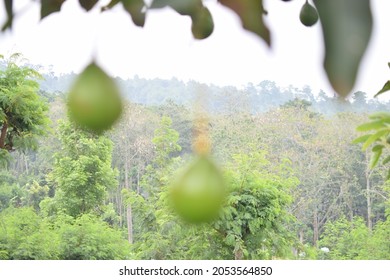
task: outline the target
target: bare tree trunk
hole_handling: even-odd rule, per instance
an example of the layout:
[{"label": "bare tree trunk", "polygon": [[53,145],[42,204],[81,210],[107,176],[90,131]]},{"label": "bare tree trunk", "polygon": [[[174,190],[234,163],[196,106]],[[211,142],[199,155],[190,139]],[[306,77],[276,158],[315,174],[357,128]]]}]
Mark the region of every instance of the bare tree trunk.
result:
[{"label": "bare tree trunk", "polygon": [[371,198],[370,181],[369,176],[366,176],[366,190],[367,208],[367,225],[369,229],[370,233],[372,230],[372,209]]},{"label": "bare tree trunk", "polygon": [[132,215],[132,210],[131,205],[128,205],[127,210],[127,216],[128,232],[128,241],[131,245],[133,242],[133,232]]},{"label": "bare tree trunk", "polygon": [[137,194],[140,194],[140,163],[138,163],[137,174]]},{"label": "bare tree trunk", "polygon": [[[128,234],[128,241],[131,245],[133,242],[133,230],[132,215],[132,211],[130,203],[127,203],[127,208],[126,210]],[[125,188],[130,191],[130,187],[128,175],[129,171],[129,169],[128,154],[129,153],[125,152]]]},{"label": "bare tree trunk", "polygon": [[372,172],[371,171],[369,167],[368,160],[369,159],[368,155],[368,151],[366,151],[366,154],[367,164],[365,178],[366,176],[366,192],[367,210],[367,225],[370,232],[372,231],[373,224],[372,221],[372,211],[371,196],[371,192],[370,177]]},{"label": "bare tree trunk", "polygon": [[316,248],[317,247],[317,243],[319,238],[319,229],[318,218],[318,214],[317,205],[314,210],[313,217],[313,244]]},{"label": "bare tree trunk", "polygon": [[3,121],[5,122],[3,123],[2,128],[0,132],[0,149],[4,149],[5,147],[5,142],[8,126],[8,125],[7,121]]},{"label": "bare tree trunk", "polygon": [[115,204],[119,206],[119,217],[120,217],[119,221],[119,225],[122,229],[123,221],[123,215],[122,206],[123,208],[122,203],[122,197],[121,192],[122,186],[121,184],[118,191],[117,189],[116,196],[117,204]]},{"label": "bare tree trunk", "polygon": [[29,172],[28,162],[27,157],[24,153],[23,155],[24,161],[26,173],[28,174]]},{"label": "bare tree trunk", "polygon": [[299,232],[299,239],[301,244],[303,244],[304,240],[304,232],[305,231],[301,230]]}]

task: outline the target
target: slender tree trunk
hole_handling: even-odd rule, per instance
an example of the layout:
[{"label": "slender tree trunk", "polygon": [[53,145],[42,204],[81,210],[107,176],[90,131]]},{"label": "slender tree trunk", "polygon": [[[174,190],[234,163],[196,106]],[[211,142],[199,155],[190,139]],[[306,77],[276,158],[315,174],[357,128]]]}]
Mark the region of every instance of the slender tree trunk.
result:
[{"label": "slender tree trunk", "polygon": [[119,188],[119,192],[118,189],[116,193],[117,198],[116,198],[118,207],[119,209],[118,208],[119,212],[119,216],[120,218],[119,220],[119,224],[120,228],[122,228],[123,222],[123,215],[122,206],[123,208],[122,203],[122,197],[121,193],[122,185],[120,184]]},{"label": "slender tree trunk", "polygon": [[137,174],[137,194],[140,194],[140,163],[138,163]]},{"label": "slender tree trunk", "polygon": [[370,231],[372,231],[372,209],[371,198],[370,181],[369,176],[366,176],[366,191],[367,209],[367,225]]},{"label": "slender tree trunk", "polygon": [[131,245],[133,242],[133,232],[132,215],[132,209],[130,205],[128,205],[127,210],[127,216],[128,232],[128,241]]},{"label": "slender tree trunk", "polygon": [[23,157],[24,159],[25,168],[27,175],[29,172],[29,170],[27,157],[24,153]]},{"label": "slender tree trunk", "polygon": [[305,231],[301,230],[299,232],[299,239],[301,244],[303,244],[304,240],[304,232]]},{"label": "slender tree trunk", "polygon": [[371,186],[370,181],[371,171],[368,164],[368,159],[369,159],[368,155],[368,151],[366,151],[367,164],[365,178],[366,176],[366,192],[367,210],[367,225],[370,232],[372,231],[373,224],[372,221],[372,212],[371,193]]},{"label": "slender tree trunk", "polygon": [[3,124],[0,134],[0,149],[5,149],[5,141],[8,127],[8,123],[5,121]]},{"label": "slender tree trunk", "polygon": [[317,247],[317,243],[319,238],[319,229],[318,218],[318,214],[317,205],[314,210],[313,217],[313,244],[316,248]]},{"label": "slender tree trunk", "polygon": [[[128,237],[128,241],[131,245],[133,242],[133,230],[132,215],[132,211],[130,203],[128,203],[127,206],[126,213],[127,219]],[[125,156],[125,188],[130,191],[130,185],[128,176],[129,170],[128,154],[126,151]]]}]

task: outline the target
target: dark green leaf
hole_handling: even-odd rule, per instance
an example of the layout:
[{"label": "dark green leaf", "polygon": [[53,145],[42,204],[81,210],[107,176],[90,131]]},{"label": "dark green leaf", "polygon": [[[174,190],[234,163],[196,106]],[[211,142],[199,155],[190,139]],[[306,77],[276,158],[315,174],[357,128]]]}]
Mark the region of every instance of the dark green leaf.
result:
[{"label": "dark green leaf", "polygon": [[66,1],[64,0],[41,0],[41,9],[40,18],[42,19],[51,14],[55,12],[56,12],[60,11],[62,4]]},{"label": "dark green leaf", "polygon": [[2,31],[4,31],[9,28],[12,28],[13,16],[13,0],[4,0],[4,4],[6,9],[7,16],[7,20],[6,21],[2,27]]},{"label": "dark green leaf", "polygon": [[271,44],[270,33],[263,20],[263,16],[264,10],[262,0],[239,0],[241,1],[233,0],[219,0],[220,3],[234,11],[240,18],[244,29],[248,30],[255,33],[264,40],[269,47]]},{"label": "dark green leaf", "polygon": [[144,1],[142,0],[123,0],[121,1],[125,9],[130,15],[132,19],[134,24],[140,27],[143,27],[145,23],[145,13],[142,11],[145,5]]},{"label": "dark green leaf", "polygon": [[79,0],[80,5],[87,11],[91,10],[95,5],[98,1],[99,0]]},{"label": "dark green leaf", "polygon": [[371,35],[373,22],[370,4],[370,0],[314,0],[315,5],[319,14],[325,46],[325,52],[324,67],[331,85],[339,95],[344,97],[348,95],[354,86],[360,63],[368,45]]},{"label": "dark green leaf", "polygon": [[390,89],[390,81],[387,81],[381,90],[377,93],[376,93],[374,97],[376,97],[380,95],[385,92],[389,91]]},{"label": "dark green leaf", "polygon": [[211,13],[210,14],[209,10],[205,7],[199,11],[192,16],[191,15],[192,21],[192,25],[191,27],[194,38],[199,39],[204,39],[210,36],[212,33],[214,29],[214,24]]}]

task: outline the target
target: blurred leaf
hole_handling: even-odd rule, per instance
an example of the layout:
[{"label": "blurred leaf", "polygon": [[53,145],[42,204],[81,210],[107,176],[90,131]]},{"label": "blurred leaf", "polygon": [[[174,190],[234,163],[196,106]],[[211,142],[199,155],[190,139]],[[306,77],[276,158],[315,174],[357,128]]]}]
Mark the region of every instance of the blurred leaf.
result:
[{"label": "blurred leaf", "polygon": [[387,81],[381,90],[376,94],[375,95],[374,97],[376,97],[380,95],[385,92],[390,90],[390,81]]},{"label": "blurred leaf", "polygon": [[166,7],[170,7],[180,14],[183,15],[189,15],[191,16],[196,14],[203,6],[202,0],[154,0],[151,5],[150,8],[154,9],[156,8],[157,9]]},{"label": "blurred leaf", "polygon": [[122,1],[120,0],[111,0],[108,4],[102,7],[101,10],[103,12],[112,8],[120,2]]},{"label": "blurred leaf", "polygon": [[192,24],[191,28],[194,38],[199,39],[204,39],[210,36],[212,33],[214,29],[214,23],[210,11],[205,7],[199,11],[192,16],[191,15],[192,20]]},{"label": "blurred leaf", "polygon": [[377,164],[382,153],[382,151],[383,145],[382,148],[378,149],[374,152],[373,152],[370,162],[370,167],[371,169],[375,167]]},{"label": "blurred leaf", "polygon": [[390,170],[389,168],[386,178],[386,180],[389,180],[390,178]]},{"label": "blurred leaf", "polygon": [[361,125],[356,128],[357,131],[366,131],[378,129],[383,127],[384,126],[384,122],[381,120],[376,121],[367,123]]},{"label": "blurred leaf", "polygon": [[6,9],[7,17],[7,19],[5,23],[2,28],[2,31],[4,31],[9,28],[12,28],[13,16],[13,0],[4,0],[4,5]]},{"label": "blurred leaf", "polygon": [[80,5],[87,11],[90,11],[95,5],[98,1],[99,0],[79,0]]},{"label": "blurred leaf", "polygon": [[370,114],[369,117],[371,119],[377,119],[382,120],[386,122],[389,122],[390,124],[390,113],[384,112],[378,112],[376,113]]},{"label": "blurred leaf", "polygon": [[136,26],[143,27],[145,23],[145,13],[141,11],[144,8],[145,4],[143,0],[121,0],[122,4],[125,9],[130,15],[132,19],[133,22]]},{"label": "blurred leaf", "polygon": [[364,142],[373,134],[366,134],[368,135],[364,135],[357,138],[352,141],[352,144],[356,144]]},{"label": "blurred leaf", "polygon": [[375,145],[372,149],[373,152],[378,152],[378,151],[383,149],[385,147],[382,145]]},{"label": "blurred leaf", "polygon": [[363,145],[362,148],[363,150],[367,149],[370,145],[379,139],[383,136],[389,133],[389,130],[388,130],[384,129],[386,130],[381,130],[377,132],[374,134],[370,135],[370,136]]},{"label": "blurred leaf", "polygon": [[355,83],[357,74],[362,57],[364,54],[371,36],[373,22],[370,4],[370,0],[314,0],[320,18],[325,46],[325,52],[324,67],[330,82],[332,86],[338,94],[344,97],[348,95],[352,89]]},{"label": "blurred leaf", "polygon": [[56,12],[60,11],[62,4],[66,1],[64,0],[41,0],[41,7],[40,18],[42,19],[51,14],[55,12]]},{"label": "blurred leaf", "polygon": [[234,0],[219,0],[220,3],[234,11],[240,18],[244,28],[256,34],[264,40],[269,47],[271,44],[270,33],[268,29],[265,25],[263,21],[263,16],[264,10],[262,0],[242,0],[238,1]]},{"label": "blurred leaf", "polygon": [[388,156],[383,160],[382,164],[384,165],[390,162],[390,156]]}]

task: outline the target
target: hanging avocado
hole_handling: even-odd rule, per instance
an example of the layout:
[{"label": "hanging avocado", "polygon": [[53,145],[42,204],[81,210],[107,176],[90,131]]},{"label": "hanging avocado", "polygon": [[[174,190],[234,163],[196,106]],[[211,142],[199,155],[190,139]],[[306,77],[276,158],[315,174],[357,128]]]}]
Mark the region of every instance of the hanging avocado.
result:
[{"label": "hanging avocado", "polygon": [[182,173],[173,184],[171,188],[171,195],[173,207],[180,216],[185,220],[189,222],[195,223],[210,222],[218,216],[224,197],[224,193],[225,187],[223,178],[221,173],[216,166],[207,155],[201,154],[203,155],[198,155],[194,162]]},{"label": "hanging avocado", "polygon": [[308,27],[310,27],[314,25],[318,21],[319,17],[317,11],[314,6],[310,5],[307,0],[306,0],[305,4],[302,7],[300,13],[300,20],[302,24]]},{"label": "hanging avocado", "polygon": [[68,110],[70,118],[78,124],[97,133],[100,133],[110,128],[119,117],[122,110],[122,103],[119,91],[115,83],[94,61],[88,65],[78,77],[70,91],[68,98]]}]

